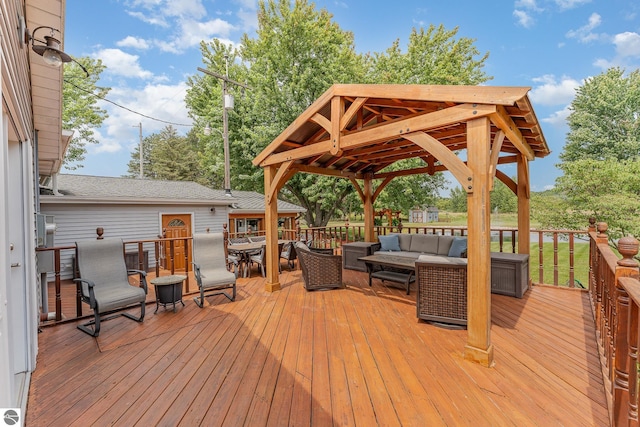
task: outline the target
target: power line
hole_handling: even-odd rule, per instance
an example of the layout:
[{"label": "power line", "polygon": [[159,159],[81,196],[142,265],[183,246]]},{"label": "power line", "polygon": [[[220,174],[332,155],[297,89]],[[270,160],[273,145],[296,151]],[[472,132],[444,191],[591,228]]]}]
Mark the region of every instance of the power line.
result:
[{"label": "power line", "polygon": [[119,104],[104,97],[98,95],[86,89],[79,86],[68,80],[64,79],[64,82],[71,85],[80,90],[94,97],[99,99],[110,103],[118,107],[148,119],[172,125],[179,126],[193,127],[193,124],[186,124],[171,122],[166,120],[155,118],[139,112],[133,110],[129,108]]}]

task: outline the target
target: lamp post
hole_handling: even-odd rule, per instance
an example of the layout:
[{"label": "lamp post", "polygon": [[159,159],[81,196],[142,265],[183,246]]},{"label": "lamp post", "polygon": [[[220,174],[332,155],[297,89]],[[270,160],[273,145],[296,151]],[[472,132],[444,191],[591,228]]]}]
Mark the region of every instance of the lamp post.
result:
[{"label": "lamp post", "polygon": [[202,72],[222,80],[223,108],[223,132],[222,132],[224,148],[224,164],[225,168],[224,173],[224,183],[225,195],[231,196],[230,175],[230,168],[228,124],[228,109],[233,109],[233,96],[228,94],[227,93],[227,85],[228,83],[248,89],[248,86],[242,83],[229,79],[228,74],[228,55],[224,54],[225,64],[225,75],[221,75],[211,71],[198,67],[197,69]]}]

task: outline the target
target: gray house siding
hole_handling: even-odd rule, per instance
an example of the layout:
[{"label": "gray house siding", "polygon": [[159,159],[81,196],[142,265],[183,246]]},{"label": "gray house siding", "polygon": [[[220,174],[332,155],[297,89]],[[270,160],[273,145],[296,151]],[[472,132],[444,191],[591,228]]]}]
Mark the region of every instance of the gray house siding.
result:
[{"label": "gray house siding", "polygon": [[[198,233],[205,232],[208,227],[211,232],[221,232],[224,224],[228,222],[228,208],[217,205],[214,214],[210,210],[210,206],[204,205],[141,205],[119,204],[93,204],[89,205],[68,203],[62,204],[42,198],[41,203],[41,212],[46,215],[51,215],[55,217],[56,229],[54,241],[56,246],[74,246],[77,240],[96,239],[96,229],[101,226],[104,230],[104,238],[119,237],[126,241],[156,239],[161,232],[161,214],[170,213],[190,214],[192,218],[192,233]],[[67,279],[72,278],[74,250],[66,250],[61,253],[61,279]],[[149,267],[155,267],[156,254],[154,244],[146,243],[143,248],[149,251]],[[127,245],[127,253],[136,251],[136,245]]]}]

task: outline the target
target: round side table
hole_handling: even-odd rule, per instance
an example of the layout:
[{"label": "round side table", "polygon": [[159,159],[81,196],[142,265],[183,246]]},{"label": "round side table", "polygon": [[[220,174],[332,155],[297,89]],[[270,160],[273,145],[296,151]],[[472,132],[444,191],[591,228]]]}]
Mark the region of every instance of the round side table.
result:
[{"label": "round side table", "polygon": [[182,299],[182,283],[187,277],[183,275],[171,275],[167,276],[156,277],[149,282],[155,286],[156,296],[156,309],[153,314],[157,313],[159,306],[163,305],[166,310],[166,304],[173,304],[173,311],[176,312],[176,303],[179,302],[184,306],[185,305]]}]

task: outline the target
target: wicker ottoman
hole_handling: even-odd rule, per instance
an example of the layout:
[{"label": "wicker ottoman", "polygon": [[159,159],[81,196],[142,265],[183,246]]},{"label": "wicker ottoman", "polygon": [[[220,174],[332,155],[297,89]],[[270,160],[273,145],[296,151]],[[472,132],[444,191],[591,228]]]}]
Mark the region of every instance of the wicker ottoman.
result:
[{"label": "wicker ottoman", "polygon": [[423,320],[448,324],[467,325],[467,258],[454,258],[432,257],[421,256],[415,264],[418,290],[416,299],[417,317]]}]

